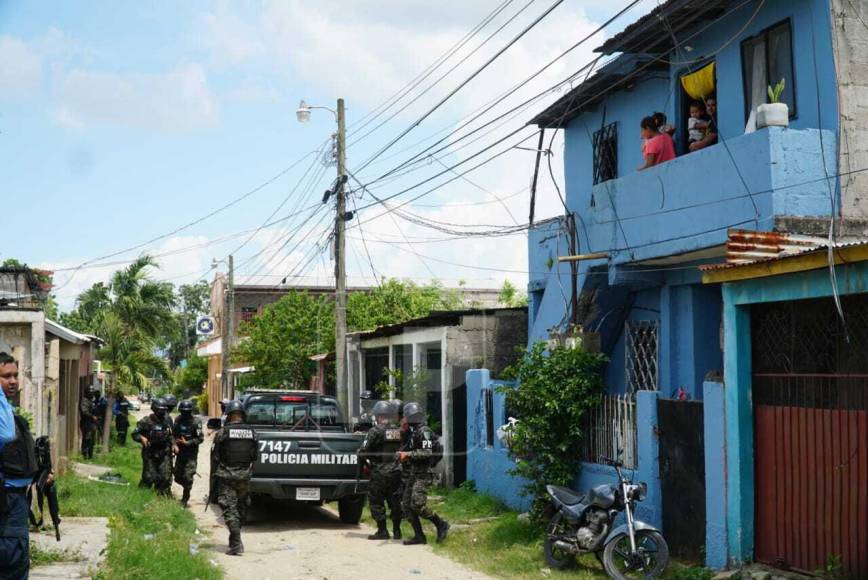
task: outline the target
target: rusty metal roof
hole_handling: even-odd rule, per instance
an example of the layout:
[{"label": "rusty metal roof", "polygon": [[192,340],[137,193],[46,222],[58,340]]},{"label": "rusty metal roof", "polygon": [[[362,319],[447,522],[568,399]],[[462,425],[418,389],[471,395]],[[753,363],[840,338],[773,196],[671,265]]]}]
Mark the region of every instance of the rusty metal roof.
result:
[{"label": "rusty metal roof", "polygon": [[[736,229],[728,231],[726,262],[719,264],[707,264],[699,266],[700,271],[715,271],[777,260],[783,258],[802,255],[829,249],[829,239],[782,232],[760,232]],[[836,249],[868,245],[868,240],[861,239],[844,242],[837,242],[832,245]]]}]

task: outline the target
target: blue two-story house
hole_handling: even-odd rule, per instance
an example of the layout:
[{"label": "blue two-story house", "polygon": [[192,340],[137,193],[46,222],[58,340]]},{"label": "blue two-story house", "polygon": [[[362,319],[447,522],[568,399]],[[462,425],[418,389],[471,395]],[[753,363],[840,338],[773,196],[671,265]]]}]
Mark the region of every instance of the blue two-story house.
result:
[{"label": "blue two-story house", "polygon": [[[834,219],[836,238],[865,235],[868,209],[868,110],[864,106],[868,74],[865,48],[868,44],[868,2],[842,0],[669,0],[600,45],[594,69],[582,73],[585,79],[531,121],[548,132],[564,130],[565,217],[536,223],[529,233],[529,341],[545,340],[574,324],[599,335],[602,350],[610,357],[605,379],[610,394],[634,395],[646,407],[639,412],[638,472],[650,479],[649,516],[662,526],[672,549],[704,554],[709,565],[718,568],[753,557],[753,508],[727,510],[726,494],[735,494],[732,457],[727,458],[727,445],[746,433],[726,432],[723,421],[725,379],[722,284],[702,284],[698,265],[723,262],[727,249],[775,253],[774,244],[826,238]],[[678,157],[646,168],[640,126],[642,119],[663,112]],[[788,106],[782,122],[766,127],[758,107],[769,103],[769,89],[784,80],[776,99]],[[702,133],[702,146],[692,146],[687,120],[698,101],[709,124]],[[585,486],[610,476],[604,468],[587,463],[576,485]],[[772,236],[752,237],[751,232],[781,232],[781,243]]]}]

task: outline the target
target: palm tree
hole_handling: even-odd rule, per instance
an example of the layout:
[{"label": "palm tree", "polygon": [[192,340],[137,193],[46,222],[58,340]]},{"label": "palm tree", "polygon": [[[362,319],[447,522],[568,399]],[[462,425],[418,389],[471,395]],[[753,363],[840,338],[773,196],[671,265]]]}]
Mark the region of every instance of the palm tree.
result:
[{"label": "palm tree", "polygon": [[[84,300],[79,300],[79,311],[84,306],[95,315],[92,322],[97,334],[105,341],[98,354],[111,372],[109,386],[107,390],[108,408],[112,408],[118,385],[143,389],[148,385],[148,377],[157,374],[168,376],[170,372],[165,361],[156,354],[157,341],[169,331],[174,323],[173,308],[175,300],[172,284],[151,280],[146,270],[150,267],[157,267],[156,263],[150,256],[142,256],[126,268],[116,272],[107,287],[93,288],[83,295]],[[112,413],[107,411],[104,420],[102,444],[104,450],[108,452]]]}]

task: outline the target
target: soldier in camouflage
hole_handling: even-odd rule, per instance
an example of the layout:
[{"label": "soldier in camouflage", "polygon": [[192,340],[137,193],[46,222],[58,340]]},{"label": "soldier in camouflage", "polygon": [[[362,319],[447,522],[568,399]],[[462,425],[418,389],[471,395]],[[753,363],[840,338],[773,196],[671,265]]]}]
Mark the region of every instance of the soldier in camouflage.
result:
[{"label": "soldier in camouflage", "polygon": [[153,400],[151,404],[152,414],[141,419],[132,433],[132,439],[142,445],[142,456],[143,468],[140,487],[153,488],[161,495],[171,496],[171,485],[172,473],[171,462],[172,454],[178,452],[173,435],[173,425],[167,414],[165,400],[158,398]]},{"label": "soldier in camouflage", "polygon": [[204,440],[201,421],[193,415],[193,404],[191,400],[183,400],[178,407],[180,412],[173,425],[173,431],[178,449],[178,453],[175,460],[174,471],[175,482],[182,486],[183,492],[181,503],[184,507],[187,507],[194,479],[197,469],[197,459],[200,445]]},{"label": "soldier in camouflage", "polygon": [[399,459],[404,465],[404,469],[409,471],[409,475],[405,482],[402,505],[404,516],[409,518],[414,531],[414,537],[403,541],[404,545],[427,544],[427,539],[422,528],[420,518],[428,519],[435,525],[437,532],[437,541],[441,542],[446,538],[450,525],[427,506],[427,491],[433,483],[433,469],[442,457],[442,446],[436,433],[425,424],[426,415],[420,404],[411,402],[404,406],[404,417],[409,427],[409,438],[406,445],[407,449],[399,452]]},{"label": "soldier in camouflage", "polygon": [[376,424],[370,428],[358,454],[360,459],[369,461],[372,465],[372,473],[369,484],[368,493],[371,514],[377,525],[378,529],[376,533],[368,536],[369,540],[388,539],[386,504],[389,504],[395,539],[401,539],[401,509],[400,502],[395,493],[401,485],[401,467],[397,459],[397,453],[400,449],[401,441],[401,432],[397,423],[398,416],[397,409],[388,401],[381,400],[375,404],[372,411]]},{"label": "soldier in camouflage", "polygon": [[211,452],[213,482],[209,501],[215,499],[223,511],[223,517],[229,532],[229,546],[227,554],[234,555],[242,554],[244,549],[240,533],[244,521],[248,498],[248,487],[256,457],[257,437],[253,428],[245,424],[247,419],[243,404],[238,400],[229,402],[226,406],[226,423],[215,436]]},{"label": "soldier in camouflage", "polygon": [[92,385],[86,388],[80,403],[80,425],[82,441],[81,442],[81,450],[82,456],[86,459],[92,458],[93,454],[97,428],[97,414],[95,398],[98,390]]}]

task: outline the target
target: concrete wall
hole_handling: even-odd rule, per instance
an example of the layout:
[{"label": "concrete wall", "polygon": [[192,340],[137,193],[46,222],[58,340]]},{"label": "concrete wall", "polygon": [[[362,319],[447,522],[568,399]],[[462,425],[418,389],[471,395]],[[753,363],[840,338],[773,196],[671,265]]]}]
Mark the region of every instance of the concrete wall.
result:
[{"label": "concrete wall", "polygon": [[50,435],[45,417],[47,412],[43,398],[46,365],[45,356],[45,317],[41,311],[0,310],[0,349],[11,349],[11,353],[19,362],[19,372],[22,386],[21,397],[21,407],[34,417],[33,433],[37,435]]},{"label": "concrete wall", "polygon": [[704,422],[706,501],[706,539],[705,544],[706,566],[717,571],[726,567],[728,546],[726,514],[726,459],[725,394],[723,382],[707,381],[703,384],[704,394]]},{"label": "concrete wall", "polygon": [[527,342],[528,315],[526,310],[517,311],[507,310],[493,313],[463,316],[459,326],[449,328],[446,337],[446,361],[451,367],[488,368],[494,376],[498,376],[510,364],[516,360],[516,347],[523,347]]},{"label": "concrete wall", "polygon": [[[868,167],[868,88],[868,29],[865,25],[868,20],[868,0],[831,0],[833,45],[835,53],[835,67],[838,80],[838,91],[837,98],[840,111],[840,156],[836,166],[840,174]],[[844,218],[868,220],[868,173],[862,172],[840,177],[841,193],[841,213]]]}]

